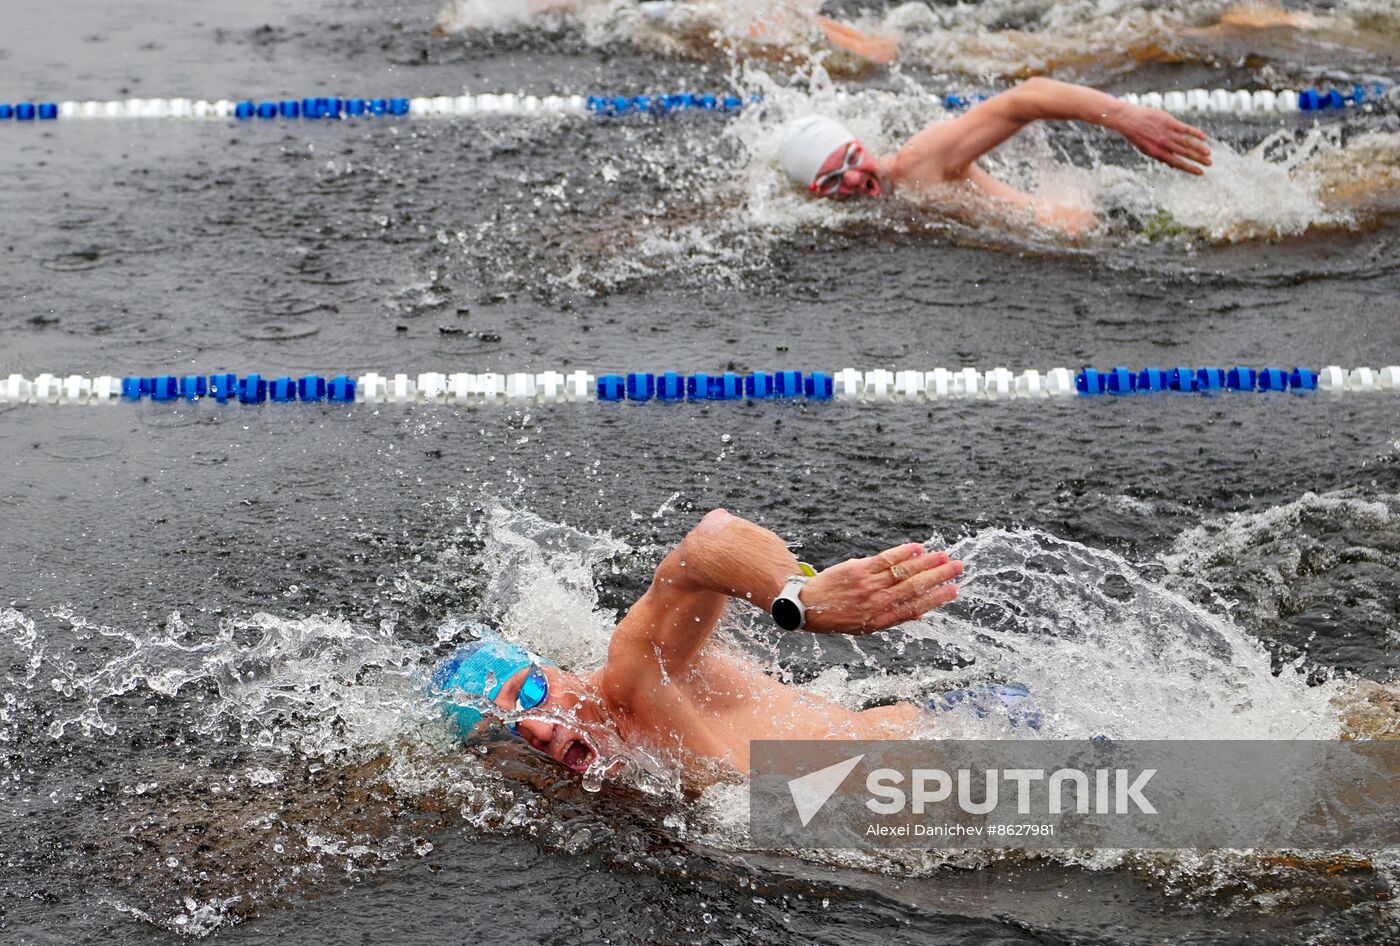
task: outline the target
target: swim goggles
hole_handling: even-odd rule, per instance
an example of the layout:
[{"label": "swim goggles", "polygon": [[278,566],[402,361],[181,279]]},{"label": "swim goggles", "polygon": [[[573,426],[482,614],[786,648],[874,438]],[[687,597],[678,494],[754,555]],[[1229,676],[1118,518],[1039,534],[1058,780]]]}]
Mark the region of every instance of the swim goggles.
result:
[{"label": "swim goggles", "polygon": [[844,174],[848,171],[858,168],[864,156],[863,148],[858,141],[851,141],[846,148],[842,164],[838,167],[817,177],[811,186],[810,190],[828,197],[838,191]]},{"label": "swim goggles", "polygon": [[[516,703],[516,711],[524,711],[534,709],[547,700],[549,693],[547,678],[538,664],[531,664],[526,678],[520,688]],[[519,735],[516,727],[513,723],[510,727],[512,733]]]},{"label": "swim goggles", "polygon": [[517,700],[517,710],[529,710],[537,707],[548,698],[548,681],[541,668],[536,664],[532,664],[528,674],[520,689]]}]

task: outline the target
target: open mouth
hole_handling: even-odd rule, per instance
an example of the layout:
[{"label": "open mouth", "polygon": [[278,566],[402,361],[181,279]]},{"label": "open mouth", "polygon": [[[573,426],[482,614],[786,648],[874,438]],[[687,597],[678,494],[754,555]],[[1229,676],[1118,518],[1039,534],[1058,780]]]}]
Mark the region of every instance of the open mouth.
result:
[{"label": "open mouth", "polygon": [[562,763],[572,770],[581,773],[585,771],[592,760],[594,754],[592,749],[581,740],[575,739],[570,741],[561,758]]}]

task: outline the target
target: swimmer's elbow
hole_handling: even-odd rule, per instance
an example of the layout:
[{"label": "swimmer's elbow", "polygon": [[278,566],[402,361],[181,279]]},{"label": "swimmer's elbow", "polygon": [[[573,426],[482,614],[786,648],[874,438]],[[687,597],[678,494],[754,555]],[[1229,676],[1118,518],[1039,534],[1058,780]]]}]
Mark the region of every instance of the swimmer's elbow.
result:
[{"label": "swimmer's elbow", "polygon": [[1014,88],[1032,94],[1045,94],[1054,86],[1053,82],[1045,77],[1041,76],[1034,76],[1017,84]]},{"label": "swimmer's elbow", "polygon": [[692,531],[691,535],[706,535],[718,532],[731,522],[738,518],[722,508],[715,508],[704,516]]},{"label": "swimmer's elbow", "polygon": [[716,508],[705,515],[670,553],[657,566],[653,579],[653,586],[673,586],[685,584],[689,576],[688,563],[703,559],[707,548],[729,523],[738,519],[722,508]]},{"label": "swimmer's elbow", "polygon": [[704,556],[710,549],[718,544],[719,537],[731,524],[743,521],[738,517],[733,515],[722,508],[716,508],[707,513],[685,537],[675,551],[682,560]]},{"label": "swimmer's elbow", "polygon": [[655,572],[653,584],[682,588],[705,584],[702,575],[707,573],[720,550],[734,537],[728,533],[731,527],[746,521],[722,508],[716,508],[705,515],[660,564]]},{"label": "swimmer's elbow", "polygon": [[987,104],[995,104],[999,106],[1005,117],[1013,121],[1024,124],[1047,118],[1048,112],[1045,106],[1048,99],[1055,94],[1054,88],[1057,83],[1043,77],[1037,76],[1026,80],[988,100]]}]

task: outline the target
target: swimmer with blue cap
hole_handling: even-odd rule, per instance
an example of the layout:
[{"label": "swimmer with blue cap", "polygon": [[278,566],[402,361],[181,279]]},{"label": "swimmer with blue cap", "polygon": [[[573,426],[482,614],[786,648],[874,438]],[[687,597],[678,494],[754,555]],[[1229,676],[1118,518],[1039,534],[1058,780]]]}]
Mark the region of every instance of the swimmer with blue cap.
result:
[{"label": "swimmer with blue cap", "polygon": [[[448,716],[460,736],[469,735],[485,718],[484,714],[459,697],[479,697],[503,710],[521,712],[540,709],[551,698],[550,675],[556,674],[555,698],[547,709],[554,712],[569,711],[571,720],[577,719],[580,701],[562,699],[564,676],[554,663],[498,636],[492,635],[462,645],[434,669],[432,685],[440,693],[455,697],[444,704]],[[521,721],[510,727],[513,733],[573,771],[585,772],[595,755],[592,745],[578,730],[566,725],[531,718]]]},{"label": "swimmer with blue cap", "polygon": [[1022,690],[964,691],[933,706],[904,702],[857,711],[774,677],[742,653],[712,645],[713,631],[732,600],[765,609],[779,628],[791,632],[863,635],[915,620],[956,597],[962,563],[918,543],[905,543],[819,571],[799,562],[777,534],[722,510],[713,510],[659,563],[650,586],[614,630],[603,666],[588,674],[575,674],[494,634],[462,646],[436,668],[432,680],[457,731],[464,736],[483,728],[485,715],[469,703],[482,700],[513,721],[512,733],[562,765],[582,774],[597,761],[597,748],[617,742],[679,757],[692,782],[713,781],[721,769],[748,772],[751,739],[851,739],[908,737],[952,711],[1004,716],[1008,726],[1039,726],[1039,716]]},{"label": "swimmer with blue cap", "polygon": [[1131,104],[1096,90],[1043,78],[1034,78],[972,106],[956,118],[933,123],[914,135],[891,157],[879,157],[869,150],[844,126],[830,118],[815,115],[799,118],[786,127],[777,155],[780,166],[793,181],[813,194],[828,198],[881,197],[900,191],[930,191],[945,185],[963,185],[1003,205],[1031,212],[1038,223],[1076,236],[1095,224],[1092,209],[1055,202],[1022,192],[994,178],[976,163],[980,158],[1037,120],[1083,121],[1113,130],[1146,155],[1183,172],[1200,175],[1211,162],[1205,133],[1160,110]]}]

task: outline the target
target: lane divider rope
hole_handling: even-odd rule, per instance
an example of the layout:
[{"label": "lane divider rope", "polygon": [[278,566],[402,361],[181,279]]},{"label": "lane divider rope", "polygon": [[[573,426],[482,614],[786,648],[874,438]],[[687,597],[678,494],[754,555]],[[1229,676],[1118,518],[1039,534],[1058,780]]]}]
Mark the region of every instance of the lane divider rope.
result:
[{"label": "lane divider rope", "polygon": [[[1355,84],[1348,89],[1252,90],[1198,89],[1123,94],[1118,97],[1126,102],[1164,110],[1173,114],[1228,114],[1241,117],[1259,117],[1360,108],[1367,109],[1383,103],[1395,104],[1396,96],[1400,94],[1381,85],[1366,86]],[[962,110],[990,97],[986,95],[968,96],[948,95],[941,100],[948,110]]]},{"label": "lane divider rope", "polygon": [[[0,120],[25,123],[75,119],[125,118],[307,120],[355,118],[554,114],[617,117],[645,114],[661,115],[691,111],[735,113],[762,101],[762,97],[695,93],[618,96],[488,94],[389,98],[321,97],[268,100],[209,100],[182,98],[130,98],[126,100],[0,103]],[[1123,94],[1124,101],[1164,109],[1175,114],[1230,114],[1240,116],[1262,116],[1372,107],[1396,98],[1400,93],[1380,85],[1353,84],[1349,89],[1255,90],[1196,89]],[[934,95],[949,110],[962,110],[989,97],[987,95]]]},{"label": "lane divider rope", "polygon": [[1271,392],[1400,393],[1400,365],[1380,368],[1358,367],[1349,371],[1335,365],[1322,368],[1145,368],[1027,370],[1018,374],[1005,367],[919,370],[844,369],[833,372],[664,373],[515,372],[394,374],[277,376],[227,374],[136,377],[40,374],[32,380],[15,373],[0,380],[0,405],[114,404],[119,402],[232,401],[248,404],[302,402],[359,403],[438,403],[471,404],[502,402],[733,401],[757,399],[786,399],[899,402],[975,399],[1037,399],[1182,393]]},{"label": "lane divider rope", "polygon": [[756,96],[746,102],[738,96],[689,93],[670,95],[620,97],[493,94],[376,98],[333,97],[269,100],[210,100],[179,98],[131,98],[127,100],[0,103],[0,121],[13,120],[21,123],[76,119],[194,119],[329,120],[351,118],[457,116],[501,114],[585,114],[614,115],[692,111],[735,112],[760,99]]}]

